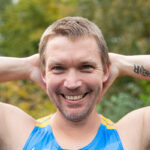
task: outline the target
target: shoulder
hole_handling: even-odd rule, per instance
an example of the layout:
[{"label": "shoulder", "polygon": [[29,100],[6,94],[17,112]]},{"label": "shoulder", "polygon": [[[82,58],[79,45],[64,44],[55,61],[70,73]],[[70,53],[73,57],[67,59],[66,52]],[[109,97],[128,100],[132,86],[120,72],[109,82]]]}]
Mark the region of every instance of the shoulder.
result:
[{"label": "shoulder", "polygon": [[1,103],[0,101],[0,119],[1,123],[11,123],[11,125],[15,124],[15,122],[18,123],[16,122],[22,123],[20,122],[24,123],[22,122],[27,121],[27,123],[34,120],[33,118],[23,111],[17,107],[9,104]]},{"label": "shoulder", "polygon": [[144,134],[143,132],[144,136],[144,144],[147,149],[150,149],[150,128],[149,130],[150,124],[150,106],[146,107],[145,108],[143,114],[143,130]]},{"label": "shoulder", "polygon": [[[25,141],[28,137],[30,133],[34,127],[36,122],[33,118],[20,109],[14,106],[8,104],[2,103],[0,103],[0,135],[1,143],[5,143],[11,145],[11,143],[17,144],[17,140],[18,142],[18,144],[24,143],[24,139]],[[15,134],[15,138],[14,136]]]},{"label": "shoulder", "polygon": [[150,107],[143,107],[145,108],[138,109],[133,111],[129,113],[121,119],[115,124],[117,128],[119,134],[124,144],[124,147],[127,149],[140,149],[138,150],[142,149],[146,149],[147,146],[150,141],[150,133],[149,129],[150,115]]}]

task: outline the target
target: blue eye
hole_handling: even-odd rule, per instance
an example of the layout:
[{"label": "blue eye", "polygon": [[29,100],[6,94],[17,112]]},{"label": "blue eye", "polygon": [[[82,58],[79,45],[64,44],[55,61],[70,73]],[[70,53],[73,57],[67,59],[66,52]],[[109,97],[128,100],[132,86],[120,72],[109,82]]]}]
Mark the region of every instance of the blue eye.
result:
[{"label": "blue eye", "polygon": [[59,71],[63,70],[63,67],[59,66],[55,66],[51,69],[55,71]]},{"label": "blue eye", "polygon": [[93,72],[94,68],[94,66],[90,65],[82,65],[80,69],[81,69],[82,72],[89,73]]},{"label": "blue eye", "polygon": [[82,68],[85,69],[92,69],[94,67],[90,65],[83,65]]},{"label": "blue eye", "polygon": [[60,74],[60,73],[64,72],[64,68],[61,66],[53,66],[51,69],[52,72],[56,74]]}]

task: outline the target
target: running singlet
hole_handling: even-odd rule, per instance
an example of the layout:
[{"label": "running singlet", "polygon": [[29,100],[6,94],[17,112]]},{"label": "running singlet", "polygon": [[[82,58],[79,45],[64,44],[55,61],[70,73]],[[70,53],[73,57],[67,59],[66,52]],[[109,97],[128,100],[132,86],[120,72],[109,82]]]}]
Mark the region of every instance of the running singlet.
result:
[{"label": "running singlet", "polygon": [[[106,118],[101,115],[101,124],[95,137],[92,141],[91,143],[90,143],[86,146],[78,150],[124,150],[119,136],[117,131],[113,125],[112,121]],[[68,149],[63,149],[58,145],[57,141],[56,141],[51,128],[49,124],[50,118],[50,116],[49,116],[40,120],[31,133],[23,149],[24,150],[66,150]]]}]

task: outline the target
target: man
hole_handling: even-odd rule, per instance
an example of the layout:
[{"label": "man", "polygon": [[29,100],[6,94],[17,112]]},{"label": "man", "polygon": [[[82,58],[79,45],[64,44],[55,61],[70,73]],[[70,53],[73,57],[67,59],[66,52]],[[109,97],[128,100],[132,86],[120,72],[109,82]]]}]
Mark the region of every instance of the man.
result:
[{"label": "man", "polygon": [[[150,116],[150,107],[148,107],[133,111],[116,123],[112,122],[96,112],[96,105],[108,88],[119,75],[128,75],[149,80],[149,74],[150,67],[146,60],[150,59],[150,56],[126,56],[115,54],[110,54],[110,61],[109,61],[106,44],[99,28],[94,24],[86,19],[79,17],[67,17],[53,23],[43,34],[39,45],[40,61],[39,63],[38,54],[27,58],[16,58],[0,57],[0,80],[1,82],[19,79],[30,79],[38,83],[47,93],[49,97],[56,106],[58,111],[54,114],[45,118],[38,122],[21,110],[11,105],[0,103],[0,149],[5,150],[60,150],[70,149],[75,150],[79,149],[82,150],[142,150],[150,149],[150,132],[149,128]],[[141,72],[141,64],[147,72],[146,75]]]}]

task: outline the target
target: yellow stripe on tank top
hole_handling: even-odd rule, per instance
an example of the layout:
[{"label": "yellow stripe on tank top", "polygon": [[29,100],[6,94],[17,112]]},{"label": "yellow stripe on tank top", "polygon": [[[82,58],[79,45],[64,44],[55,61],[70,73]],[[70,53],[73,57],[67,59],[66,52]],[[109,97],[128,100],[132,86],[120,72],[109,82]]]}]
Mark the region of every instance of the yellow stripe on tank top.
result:
[{"label": "yellow stripe on tank top", "polygon": [[50,124],[50,119],[53,114],[51,114],[45,117],[43,117],[37,120],[36,126],[41,127],[45,127]]},{"label": "yellow stripe on tank top", "polygon": [[110,119],[106,118],[102,115],[100,115],[101,119],[101,123],[104,125],[106,125],[107,129],[116,129],[116,126],[115,128],[114,124]]},{"label": "yellow stripe on tank top", "polygon": [[[51,118],[53,114],[51,114],[45,117],[43,117],[37,120],[36,126],[40,127],[44,127],[50,124],[50,118]],[[101,119],[101,123],[104,125],[106,125],[107,129],[116,129],[116,126],[115,128],[114,124],[110,119],[106,118],[102,115],[100,115]]]}]

